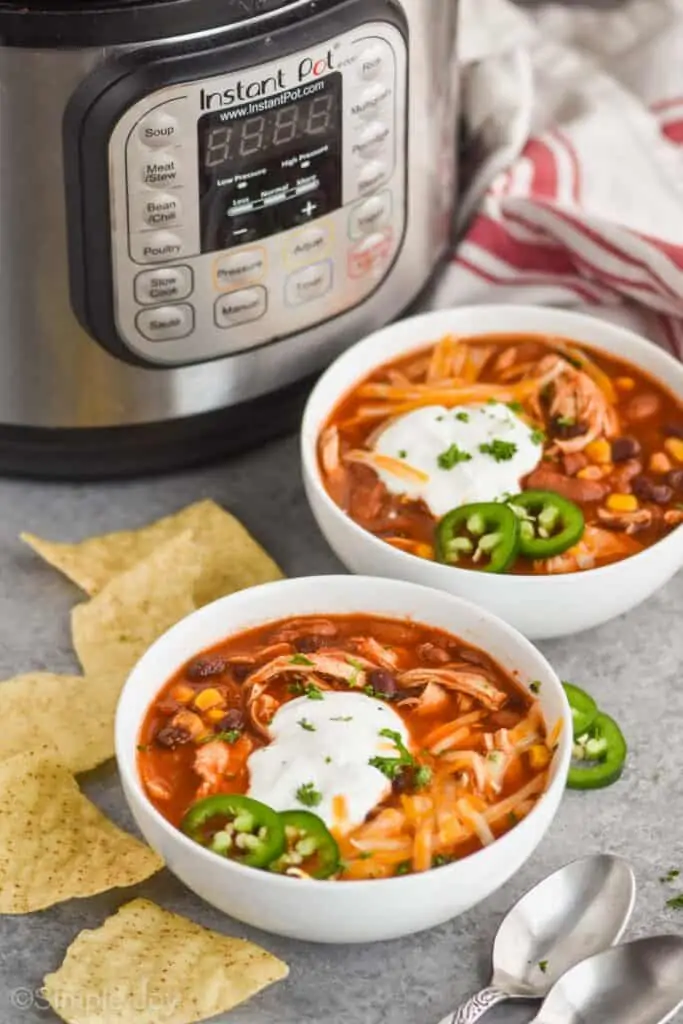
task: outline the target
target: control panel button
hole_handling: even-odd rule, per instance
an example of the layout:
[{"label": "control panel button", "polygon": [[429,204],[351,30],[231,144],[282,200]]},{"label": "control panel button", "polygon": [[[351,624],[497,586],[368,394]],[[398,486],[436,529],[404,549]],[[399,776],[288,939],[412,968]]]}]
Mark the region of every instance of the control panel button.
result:
[{"label": "control panel button", "polygon": [[140,121],[138,127],[138,137],[145,146],[156,148],[162,148],[175,143],[179,133],[179,123],[177,119],[162,109],[158,109],[151,112]]},{"label": "control panel button", "polygon": [[358,64],[358,68],[360,77],[365,80],[375,80],[382,74],[385,69],[387,62],[384,49],[378,45],[370,45],[360,53]]},{"label": "control panel button", "polygon": [[156,232],[148,232],[132,236],[130,242],[131,254],[134,261],[143,263],[166,262],[175,259],[182,255],[185,247],[182,238],[177,234],[167,231],[160,231]]},{"label": "control panel button", "polygon": [[328,229],[316,226],[298,231],[287,240],[285,251],[285,260],[290,266],[313,262],[320,259],[326,252],[329,244],[330,234]]},{"label": "control panel button", "polygon": [[222,257],[215,262],[215,284],[218,289],[226,289],[260,281],[264,276],[266,269],[266,257],[265,250],[259,247],[238,252]]},{"label": "control panel button", "polygon": [[389,176],[389,166],[383,161],[377,160],[373,160],[363,167],[358,176],[358,191],[360,195],[368,195],[373,193],[382,185],[386,182]]},{"label": "control panel button", "polygon": [[291,306],[297,306],[322,297],[331,290],[333,277],[332,270],[332,262],[328,260],[305,268],[293,274],[287,279],[285,289],[286,303]]},{"label": "control panel button", "polygon": [[355,246],[349,254],[348,269],[349,276],[354,279],[373,274],[382,269],[391,254],[393,234],[390,228],[382,232],[378,232],[369,236]]},{"label": "control panel button", "polygon": [[194,328],[194,310],[189,304],[162,306],[152,309],[146,309],[139,312],[136,318],[136,325],[141,334],[150,341],[164,341],[184,338],[191,334]]},{"label": "control panel button", "polygon": [[180,300],[191,294],[193,286],[192,270],[185,266],[159,268],[139,273],[135,278],[134,287],[135,300],[139,303],[145,305],[159,302]]},{"label": "control panel button", "polygon": [[179,158],[174,154],[160,152],[141,163],[140,176],[143,183],[149,187],[160,188],[176,187],[181,184],[180,178],[181,168]]},{"label": "control panel button", "polygon": [[178,194],[148,192],[137,198],[134,216],[137,222],[136,226],[142,229],[146,226],[152,229],[174,226],[181,224],[182,206]]},{"label": "control panel button", "polygon": [[220,297],[216,300],[214,308],[214,317],[216,325],[220,328],[228,328],[256,320],[263,316],[267,309],[267,293],[265,287],[260,286],[252,288],[239,290]]},{"label": "control panel button", "polygon": [[356,141],[353,146],[353,151],[356,155],[364,158],[378,155],[385,147],[391,136],[391,131],[390,127],[387,123],[380,121],[374,121],[369,124],[360,132]]},{"label": "control panel button", "polygon": [[351,105],[351,113],[355,116],[363,118],[372,118],[384,107],[391,96],[392,90],[389,86],[381,83],[375,83],[362,91],[356,102]]},{"label": "control panel button", "polygon": [[392,197],[388,190],[376,196],[373,196],[355,207],[351,210],[349,231],[351,238],[357,239],[383,228],[390,222],[392,211]]}]

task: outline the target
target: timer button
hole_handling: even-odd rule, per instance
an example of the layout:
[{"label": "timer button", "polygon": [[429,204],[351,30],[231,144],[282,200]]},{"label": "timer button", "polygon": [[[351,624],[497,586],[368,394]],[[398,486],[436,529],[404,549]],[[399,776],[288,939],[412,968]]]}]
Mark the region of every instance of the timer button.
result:
[{"label": "timer button", "polygon": [[170,261],[182,256],[185,248],[182,238],[177,234],[167,231],[141,233],[132,237],[130,242],[132,258],[137,262],[145,263],[164,262]]},{"label": "timer button", "polygon": [[389,176],[389,167],[384,161],[374,160],[365,165],[360,172],[358,178],[358,192],[362,195],[368,195],[374,192],[382,185],[386,182]]},{"label": "timer button", "polygon": [[216,261],[214,267],[215,285],[218,290],[223,290],[240,285],[256,283],[262,279],[266,270],[266,257],[265,250],[261,247],[245,250],[222,257]]},{"label": "timer button", "polygon": [[179,225],[181,221],[182,206],[179,196],[171,193],[161,193],[149,192],[139,197],[136,203],[136,219],[141,225],[156,229],[166,227]]},{"label": "timer button", "polygon": [[267,309],[267,293],[265,287],[258,286],[253,288],[236,291],[220,297],[216,300],[214,307],[214,317],[216,325],[220,328],[228,328],[257,320],[265,314]]},{"label": "timer button", "polygon": [[154,148],[162,148],[175,143],[179,132],[179,123],[177,119],[162,109],[158,109],[145,116],[138,124],[138,138],[144,145]]},{"label": "timer button", "polygon": [[351,105],[351,113],[355,116],[363,118],[370,118],[376,116],[376,113],[383,108],[392,94],[392,89],[388,86],[381,83],[375,83],[362,91],[357,101]]},{"label": "timer button", "polygon": [[136,325],[141,334],[150,341],[165,341],[183,338],[191,334],[194,328],[194,311],[191,305],[178,305],[162,306],[152,309],[146,309],[139,312],[136,318]]},{"label": "timer button", "polygon": [[143,183],[149,187],[158,188],[176,187],[180,184],[181,166],[178,156],[160,152],[141,163],[140,176]]},{"label": "timer button", "polygon": [[287,242],[285,250],[285,259],[288,265],[293,266],[318,260],[324,255],[328,248],[330,237],[329,231],[325,228],[316,226],[301,230],[293,234]]},{"label": "timer button", "polygon": [[384,70],[387,62],[383,48],[378,45],[374,45],[367,48],[361,52],[358,62],[358,69],[360,77],[365,80],[374,80],[380,76]]},{"label": "timer button", "polygon": [[353,153],[364,158],[374,156],[381,152],[390,138],[391,134],[391,128],[385,122],[377,121],[373,121],[364,128],[359,134],[357,140],[353,146]]},{"label": "timer button", "polygon": [[379,195],[371,197],[355,207],[350,214],[349,234],[352,239],[359,239],[386,226],[391,219],[392,209],[392,196],[388,190]]},{"label": "timer button", "polygon": [[134,292],[136,301],[143,305],[162,302],[169,302],[185,298],[192,293],[193,279],[190,267],[184,266],[161,268],[141,272],[136,276],[134,284]]},{"label": "timer button", "polygon": [[298,306],[317,299],[323,296],[331,290],[333,277],[331,261],[325,261],[308,267],[291,275],[286,281],[285,292],[286,301],[289,306]]}]

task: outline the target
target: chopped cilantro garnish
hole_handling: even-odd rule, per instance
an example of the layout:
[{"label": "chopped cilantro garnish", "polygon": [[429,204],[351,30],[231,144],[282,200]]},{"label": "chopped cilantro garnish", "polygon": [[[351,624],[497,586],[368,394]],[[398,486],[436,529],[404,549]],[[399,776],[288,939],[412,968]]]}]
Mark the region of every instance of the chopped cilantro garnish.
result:
[{"label": "chopped cilantro garnish", "polygon": [[512,459],[517,451],[517,445],[512,442],[508,442],[500,439],[494,439],[492,442],[481,444],[478,449],[483,454],[487,454],[494,458],[496,462],[508,461]]},{"label": "chopped cilantro garnish", "polygon": [[310,667],[314,665],[314,662],[302,654],[298,653],[290,658],[290,663],[297,665],[304,665]]},{"label": "chopped cilantro garnish", "polygon": [[523,410],[523,406],[520,402],[516,401],[511,401],[513,402],[506,403],[508,409],[515,413],[521,413]]},{"label": "chopped cilantro garnish", "polygon": [[366,860],[371,859],[374,855],[375,854],[371,851],[364,851],[359,854],[359,859],[362,860]]},{"label": "chopped cilantro garnish", "polygon": [[307,684],[300,682],[294,682],[288,686],[288,691],[295,696],[305,696],[311,700],[324,700],[323,693],[317,685],[311,683]]},{"label": "chopped cilantro garnish", "polygon": [[394,872],[395,876],[401,876],[410,873],[412,866],[410,861],[404,861],[399,863],[396,867]]},{"label": "chopped cilantro garnish", "polygon": [[421,789],[429,785],[432,779],[433,774],[432,769],[425,765],[421,765],[416,771],[414,779],[416,788]]},{"label": "chopped cilantro garnish", "polygon": [[442,854],[438,854],[433,858],[432,865],[434,867],[439,867],[444,866],[452,862],[452,858],[450,856]]},{"label": "chopped cilantro garnish", "polygon": [[555,423],[559,426],[568,428],[572,427],[576,425],[576,419],[573,417],[562,415],[555,418]]},{"label": "chopped cilantro garnish", "polygon": [[338,717],[331,718],[330,721],[341,722],[347,722],[351,721],[353,716],[336,716]]},{"label": "chopped cilantro garnish", "polygon": [[437,457],[437,462],[440,468],[446,470],[450,470],[460,463],[470,461],[472,457],[469,453],[462,451],[457,444],[454,443]]},{"label": "chopped cilantro garnish", "polygon": [[316,727],[310,722],[306,719],[302,718],[297,723],[300,727],[306,731],[312,732],[316,731]]},{"label": "chopped cilantro garnish", "polygon": [[217,740],[225,742],[229,744],[235,744],[242,734],[241,731],[237,729],[217,733],[213,738]]},{"label": "chopped cilantro garnish", "polygon": [[138,752],[145,752],[149,749],[148,745],[144,744],[138,744],[137,747]]},{"label": "chopped cilantro garnish", "polygon": [[677,896],[673,897],[666,901],[666,906],[672,909],[683,910],[683,892]]},{"label": "chopped cilantro garnish", "polygon": [[463,411],[461,411],[455,414],[455,419],[461,422],[466,423],[470,422],[470,417],[468,413]]},{"label": "chopped cilantro garnish", "polygon": [[364,664],[351,656],[347,655],[346,659],[347,663],[351,665],[355,669],[360,672],[360,671],[364,671]]},{"label": "chopped cilantro garnish", "polygon": [[510,811],[508,815],[508,823],[512,826],[518,824],[519,820],[518,815],[514,811]]},{"label": "chopped cilantro garnish", "polygon": [[331,764],[332,762],[332,757],[330,756],[326,756],[325,759],[325,763],[327,764]]},{"label": "chopped cilantro garnish", "polygon": [[407,457],[407,452],[405,449],[401,449],[403,450],[398,451],[397,455],[399,459],[406,459]]},{"label": "chopped cilantro garnish", "polygon": [[531,692],[537,695],[540,692],[542,684],[540,681],[536,680],[529,683],[529,688]]},{"label": "chopped cilantro garnish", "polygon": [[389,780],[394,780],[405,766],[412,766],[415,762],[411,753],[407,750],[399,733],[388,729],[384,729],[380,731],[379,735],[392,740],[398,751],[398,757],[391,757],[376,756],[370,759],[369,764],[383,773]]},{"label": "chopped cilantro garnish", "polygon": [[542,973],[547,973],[548,965],[548,961],[546,960],[541,960],[543,961],[539,961],[538,966]]},{"label": "chopped cilantro garnish", "polygon": [[676,869],[671,869],[667,874],[661,877],[660,880],[661,883],[666,884],[670,883],[676,880],[680,875],[680,870]]},{"label": "chopped cilantro garnish", "polygon": [[441,422],[445,419],[444,415],[440,415],[435,418],[436,423],[437,422]]},{"label": "chopped cilantro garnish", "polygon": [[300,786],[297,790],[295,795],[298,802],[307,807],[317,807],[322,801],[322,794],[315,789],[314,783],[310,782]]},{"label": "chopped cilantro garnish", "polygon": [[494,398],[489,398],[486,404],[489,405],[495,405],[499,404],[498,401]]},{"label": "chopped cilantro garnish", "polygon": [[541,445],[546,441],[546,435],[544,431],[540,429],[534,429],[531,435],[532,444]]}]

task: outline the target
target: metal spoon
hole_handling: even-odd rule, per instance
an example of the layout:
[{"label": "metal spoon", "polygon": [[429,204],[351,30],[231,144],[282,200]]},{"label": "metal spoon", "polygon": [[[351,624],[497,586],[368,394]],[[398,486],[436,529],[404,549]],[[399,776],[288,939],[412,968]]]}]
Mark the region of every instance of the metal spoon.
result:
[{"label": "metal spoon", "polygon": [[491,1007],[509,999],[544,999],[557,980],[576,964],[618,942],[624,933],[635,903],[635,877],[629,865],[620,858],[608,855],[593,855],[571,863],[548,877],[524,896],[512,909],[502,923],[495,940],[493,954],[493,977],[490,985],[442,1020],[441,1024],[476,1024]]},{"label": "metal spoon", "polygon": [[575,966],[556,983],[546,999],[538,1015],[530,1024],[583,1024],[590,1022],[629,1024],[666,1024],[683,1004],[683,938],[667,935],[634,941],[599,954]]}]

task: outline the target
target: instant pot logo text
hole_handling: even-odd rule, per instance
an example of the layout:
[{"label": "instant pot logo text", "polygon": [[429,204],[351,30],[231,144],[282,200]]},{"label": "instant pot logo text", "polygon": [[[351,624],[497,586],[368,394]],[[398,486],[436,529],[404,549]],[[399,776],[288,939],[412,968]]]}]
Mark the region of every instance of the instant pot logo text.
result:
[{"label": "instant pot logo text", "polygon": [[224,108],[251,101],[265,99],[287,89],[300,86],[317,79],[335,69],[333,51],[329,50],[326,54],[316,57],[307,56],[301,59],[293,75],[287,73],[281,68],[274,74],[263,78],[245,81],[240,80],[224,90],[210,91],[202,88],[200,94],[200,106],[202,111]]}]

